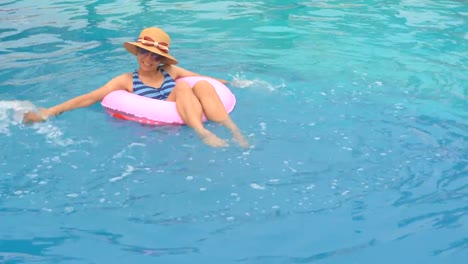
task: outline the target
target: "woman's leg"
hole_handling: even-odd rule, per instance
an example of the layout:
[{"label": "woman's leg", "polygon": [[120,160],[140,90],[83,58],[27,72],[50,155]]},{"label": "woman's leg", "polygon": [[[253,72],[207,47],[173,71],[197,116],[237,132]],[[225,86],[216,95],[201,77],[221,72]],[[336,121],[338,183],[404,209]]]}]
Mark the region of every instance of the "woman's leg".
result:
[{"label": "woman's leg", "polygon": [[177,82],[176,86],[169,96],[167,100],[175,102],[177,110],[183,121],[189,126],[195,130],[195,131],[205,143],[211,146],[216,147],[222,147],[227,146],[227,143],[208,130],[204,127],[202,121],[203,109],[201,104],[199,100],[198,100],[189,84],[185,82]]},{"label": "woman's leg", "polygon": [[196,83],[192,89],[195,96],[200,103],[203,112],[207,118],[209,120],[220,123],[226,127],[230,130],[234,138],[242,147],[248,147],[248,141],[244,137],[237,126],[232,120],[229,116],[221,100],[216,92],[215,88],[207,81],[202,80]]}]

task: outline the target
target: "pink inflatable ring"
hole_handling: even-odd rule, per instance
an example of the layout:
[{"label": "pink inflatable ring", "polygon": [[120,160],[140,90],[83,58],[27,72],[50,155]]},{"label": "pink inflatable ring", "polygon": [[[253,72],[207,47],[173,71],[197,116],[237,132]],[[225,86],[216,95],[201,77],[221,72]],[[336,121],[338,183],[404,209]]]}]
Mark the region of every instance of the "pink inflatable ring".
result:
[{"label": "pink inflatable ring", "polygon": [[[111,116],[118,118],[137,122],[150,125],[177,124],[184,124],[176,109],[175,102],[159,100],[154,99],[130,93],[126,91],[120,90],[109,93],[103,99],[101,104]],[[192,87],[200,80],[206,80],[213,86],[224,105],[227,112],[230,113],[234,108],[236,101],[234,94],[222,83],[214,79],[206,77],[186,77],[175,80],[178,82],[185,81]],[[203,115],[203,121],[206,121],[206,117]]]}]

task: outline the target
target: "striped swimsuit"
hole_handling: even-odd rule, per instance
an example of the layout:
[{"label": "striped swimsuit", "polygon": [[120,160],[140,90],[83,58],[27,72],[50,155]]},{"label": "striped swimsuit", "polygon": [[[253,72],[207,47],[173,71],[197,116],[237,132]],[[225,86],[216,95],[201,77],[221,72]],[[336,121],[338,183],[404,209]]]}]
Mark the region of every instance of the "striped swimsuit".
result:
[{"label": "striped swimsuit", "polygon": [[133,93],[138,95],[160,100],[166,100],[176,84],[175,80],[167,73],[164,69],[160,68],[161,74],[162,72],[164,76],[164,80],[160,88],[155,88],[147,85],[143,83],[140,79],[137,71],[133,71]]}]

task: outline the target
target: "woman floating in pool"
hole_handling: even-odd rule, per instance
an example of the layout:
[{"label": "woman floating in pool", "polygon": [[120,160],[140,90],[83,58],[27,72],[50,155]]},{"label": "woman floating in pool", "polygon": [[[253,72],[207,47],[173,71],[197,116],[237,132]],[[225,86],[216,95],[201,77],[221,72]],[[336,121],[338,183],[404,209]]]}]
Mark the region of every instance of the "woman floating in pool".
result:
[{"label": "woman floating in pool", "polygon": [[137,42],[125,42],[124,47],[138,58],[139,69],[132,73],[125,73],[112,79],[103,86],[93,91],[47,109],[40,109],[40,112],[29,112],[24,115],[24,123],[45,121],[48,117],[57,115],[73,109],[89,106],[101,100],[108,94],[114,91],[123,90],[157,99],[175,102],[177,111],[184,122],[194,130],[206,144],[216,147],[228,146],[226,142],[205,128],[202,121],[203,113],[210,120],[222,124],[230,130],[233,136],[242,147],[247,147],[248,143],[236,125],[231,119],[213,86],[208,81],[200,81],[191,87],[185,82],[174,82],[178,78],[201,75],[176,66],[177,60],[169,54],[170,36],[159,28],[146,28],[141,32]]}]

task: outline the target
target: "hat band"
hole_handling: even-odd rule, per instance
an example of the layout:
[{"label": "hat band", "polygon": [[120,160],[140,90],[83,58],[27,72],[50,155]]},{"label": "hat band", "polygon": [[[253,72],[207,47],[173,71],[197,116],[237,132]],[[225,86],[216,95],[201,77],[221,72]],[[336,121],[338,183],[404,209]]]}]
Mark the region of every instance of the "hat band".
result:
[{"label": "hat band", "polygon": [[151,37],[146,36],[138,38],[137,42],[141,43],[144,45],[149,46],[153,46],[157,48],[162,51],[162,52],[167,53],[169,52],[169,48],[167,43],[163,42],[158,42],[154,41]]}]

